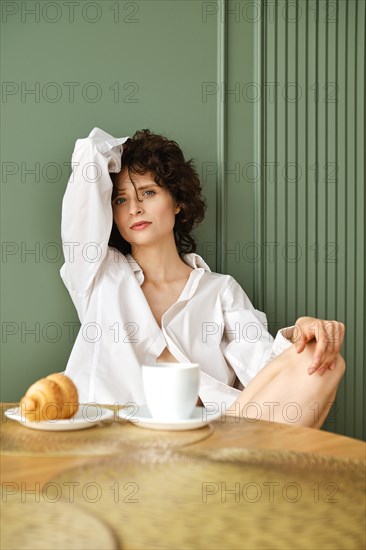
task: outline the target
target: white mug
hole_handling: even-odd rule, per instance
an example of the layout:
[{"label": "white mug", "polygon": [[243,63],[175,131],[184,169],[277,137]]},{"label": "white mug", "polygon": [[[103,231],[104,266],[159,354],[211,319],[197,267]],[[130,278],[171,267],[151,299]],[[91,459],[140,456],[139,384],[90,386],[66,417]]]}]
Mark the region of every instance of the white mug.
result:
[{"label": "white mug", "polygon": [[167,422],[177,420],[189,419],[194,410],[198,397],[200,374],[200,366],[196,363],[162,363],[154,365],[142,365],[142,378],[144,391],[147,405],[153,418],[159,421]]}]

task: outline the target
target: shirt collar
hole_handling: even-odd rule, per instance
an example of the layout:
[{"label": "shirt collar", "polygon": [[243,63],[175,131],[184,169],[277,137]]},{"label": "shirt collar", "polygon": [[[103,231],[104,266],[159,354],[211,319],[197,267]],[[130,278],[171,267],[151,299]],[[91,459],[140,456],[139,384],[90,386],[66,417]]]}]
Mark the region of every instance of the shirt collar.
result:
[{"label": "shirt collar", "polygon": [[125,255],[127,261],[129,265],[133,271],[137,280],[140,285],[141,286],[144,280],[143,270],[142,269],[130,253]]},{"label": "shirt collar", "polygon": [[[199,270],[205,271],[211,272],[211,270],[207,264],[202,257],[195,253],[189,253],[182,256],[183,261],[188,265],[194,269]],[[131,254],[126,254],[126,258],[130,266],[133,271],[138,282],[141,286],[144,280],[143,270],[132,256]]]},{"label": "shirt collar", "polygon": [[191,253],[183,255],[183,260],[186,264],[195,269],[202,268],[206,271],[211,272],[211,270],[207,264],[203,259],[202,257],[195,253]]}]

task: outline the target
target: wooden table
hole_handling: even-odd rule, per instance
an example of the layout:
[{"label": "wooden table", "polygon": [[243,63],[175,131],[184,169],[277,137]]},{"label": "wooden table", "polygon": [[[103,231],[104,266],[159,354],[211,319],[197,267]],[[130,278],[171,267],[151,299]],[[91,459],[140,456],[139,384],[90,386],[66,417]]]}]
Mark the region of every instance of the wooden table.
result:
[{"label": "wooden table", "polygon": [[[37,490],[41,495],[45,487],[68,480],[84,479],[84,486],[96,483],[103,487],[104,473],[110,470],[111,482],[107,488],[113,488],[113,483],[119,483],[118,471],[130,472],[129,482],[138,479],[141,494],[145,492],[144,500],[134,507],[141,509],[140,525],[147,524],[146,534],[141,534],[138,526],[129,533],[127,524],[123,531],[123,543],[117,526],[105,511],[111,503],[87,503],[92,513],[98,515],[106,529],[113,531],[113,542],[95,548],[140,548],[140,543],[146,548],[308,548],[307,544],[321,548],[318,530],[305,533],[304,546],[283,534],[292,530],[292,523],[284,525],[280,533],[274,533],[270,543],[259,537],[258,528],[250,535],[250,523],[245,526],[245,533],[237,532],[239,525],[230,523],[238,508],[237,495],[243,501],[244,487],[249,490],[268,487],[267,473],[271,471],[275,486],[298,488],[304,493],[305,484],[300,480],[307,480],[307,488],[314,486],[318,491],[318,504],[315,512],[310,509],[315,503],[315,492],[310,503],[309,490],[301,505],[309,508],[308,517],[317,518],[328,513],[327,500],[319,504],[319,489],[329,496],[328,484],[336,485],[339,493],[344,478],[347,488],[354,480],[357,499],[366,455],[366,444],[361,441],[323,431],[261,421],[225,417],[212,423],[212,432],[204,439],[191,443],[185,439],[180,446],[179,439],[189,432],[175,432],[174,446],[163,440],[159,445],[160,432],[156,432],[157,445],[143,445],[144,437],[153,438],[152,431],[118,422],[108,426],[109,432],[121,441],[119,452],[108,451],[97,456],[76,455],[44,456],[40,453],[27,456],[20,453],[3,453],[1,460],[1,482],[9,494],[5,504],[18,497],[19,509],[25,511],[24,503],[20,502],[20,487]],[[165,507],[170,499],[165,494],[164,498],[149,494],[149,488],[155,484],[161,474],[160,485],[170,478],[170,485],[179,485],[183,476],[188,476],[182,492],[187,495],[186,502],[177,505],[177,494],[171,495],[173,506],[184,506],[192,500],[191,509],[197,508],[198,515],[207,511],[202,502],[209,499],[211,514],[221,516],[233,507],[222,527],[219,538],[211,530],[206,532],[203,527],[210,518],[205,518],[200,528],[193,526],[189,532],[196,534],[191,541],[182,523],[165,542],[157,543],[154,529],[159,521],[159,516],[151,523],[148,518],[164,503],[164,517],[171,512],[171,506]],[[324,548],[360,548],[362,533],[351,532],[346,534],[343,547],[341,534]],[[295,509],[294,501],[287,495],[284,503],[282,494],[281,502],[263,503],[261,509],[272,504],[266,514],[292,505],[291,514]],[[124,435],[128,429],[139,438],[136,445],[129,439],[124,447]],[[246,516],[259,510],[252,499],[247,500]],[[122,510],[132,525],[135,515],[130,516],[132,507],[126,506]],[[203,490],[200,503],[193,493],[196,485]],[[31,432],[12,421],[7,430],[19,428]],[[76,440],[82,432],[76,431],[67,433]],[[222,485],[225,483],[225,496],[230,502],[222,501]],[[95,428],[82,431],[89,438]],[[213,502],[214,497],[219,491],[221,501]],[[164,520],[161,529],[168,535]],[[342,489],[345,503],[349,495]],[[82,513],[86,513],[84,497]],[[272,521],[269,525],[275,528],[277,523]],[[67,512],[74,504],[68,503]],[[146,476],[150,467],[151,477]],[[236,486],[238,495],[232,492]],[[190,521],[195,520],[189,513]],[[166,464],[161,471],[161,463]],[[14,496],[9,488],[14,488]],[[314,478],[309,477],[312,470]]]}]

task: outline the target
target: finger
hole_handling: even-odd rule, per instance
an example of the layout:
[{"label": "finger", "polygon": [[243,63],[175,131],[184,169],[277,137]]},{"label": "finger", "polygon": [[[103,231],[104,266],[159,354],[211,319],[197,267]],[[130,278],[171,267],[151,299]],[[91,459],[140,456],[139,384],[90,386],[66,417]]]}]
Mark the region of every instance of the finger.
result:
[{"label": "finger", "polygon": [[325,328],[327,335],[327,339],[329,346],[329,353],[339,353],[342,342],[343,341],[342,336],[342,332],[340,324],[336,321],[327,321],[325,324]]},{"label": "finger", "polygon": [[324,375],[325,370],[329,369],[333,370],[335,367],[335,362],[339,354],[343,341],[343,336],[345,328],[343,324],[336,321],[328,321],[323,323],[323,327],[326,334],[323,340],[327,343],[327,347],[324,353],[324,355],[317,369],[317,372],[321,371]]},{"label": "finger", "polygon": [[296,323],[294,327],[294,331],[292,337],[292,339],[296,352],[299,353],[304,350],[307,340],[306,336],[303,331],[300,324]]},{"label": "finger", "polygon": [[325,370],[329,369],[333,370],[336,366],[335,363],[340,351],[345,331],[345,327],[342,323],[335,321],[320,321],[318,320],[315,329],[314,326],[310,327],[315,335],[317,342],[312,363],[308,369],[308,374],[319,373],[324,374]]},{"label": "finger", "polygon": [[302,335],[299,339],[299,340],[295,342],[295,349],[297,353],[301,353],[305,348],[307,341],[307,339],[305,335]]},{"label": "finger", "polygon": [[327,330],[329,343],[334,353],[339,353],[343,343],[344,330],[344,326],[342,323],[335,321],[328,321],[326,329]]},{"label": "finger", "polygon": [[336,366],[336,361],[339,354],[335,354],[329,355],[327,353],[327,355],[324,359],[319,366],[317,370],[317,374],[321,374],[320,373],[321,370],[323,375],[326,370],[333,370]]},{"label": "finger", "polygon": [[334,355],[328,356],[330,355],[326,355],[322,360],[316,370],[316,371],[318,374],[320,370],[321,371],[324,373],[324,371],[329,369],[330,365],[334,362]]},{"label": "finger", "polygon": [[[321,376],[323,376],[326,371],[329,370],[333,370],[333,369],[335,366],[335,363],[333,362],[329,364],[322,363],[318,369],[317,369],[316,373]],[[333,364],[334,366],[333,368],[331,368]]]},{"label": "finger", "polygon": [[[329,370],[333,370],[333,369],[335,366],[334,362],[332,365],[327,368],[328,367],[321,366],[316,372],[319,376],[323,376],[326,371]],[[332,369],[331,366],[334,365],[334,366]]]},{"label": "finger", "polygon": [[311,364],[308,369],[309,374],[314,373],[321,365],[324,361],[324,357],[326,356],[326,352],[328,345],[324,337],[324,333],[325,335],[324,329],[319,329],[319,341],[317,341],[316,347],[314,353],[313,360]]},{"label": "finger", "polygon": [[325,342],[327,346],[326,348],[326,352],[327,356],[334,356],[336,352],[335,353],[334,341],[334,337],[331,333],[329,329],[328,328],[325,332],[324,341]]},{"label": "finger", "polygon": [[[325,345],[321,348],[322,356],[320,360],[318,368],[328,368],[338,353],[335,349],[334,345],[335,335],[335,323],[332,321],[322,321],[319,332],[319,341]],[[315,356],[317,351],[315,350]]]}]

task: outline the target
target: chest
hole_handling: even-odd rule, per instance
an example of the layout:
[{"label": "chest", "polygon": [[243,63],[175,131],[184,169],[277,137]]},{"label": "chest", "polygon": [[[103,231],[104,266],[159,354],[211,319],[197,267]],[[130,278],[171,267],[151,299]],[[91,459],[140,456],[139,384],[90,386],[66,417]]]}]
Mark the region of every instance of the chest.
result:
[{"label": "chest", "polygon": [[155,319],[161,329],[161,320],[163,315],[172,305],[176,303],[185,285],[185,281],[167,286],[158,288],[154,285],[144,283],[141,287],[147,301]]}]

